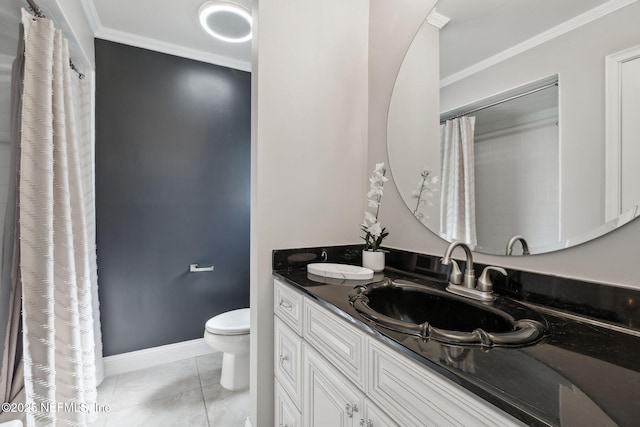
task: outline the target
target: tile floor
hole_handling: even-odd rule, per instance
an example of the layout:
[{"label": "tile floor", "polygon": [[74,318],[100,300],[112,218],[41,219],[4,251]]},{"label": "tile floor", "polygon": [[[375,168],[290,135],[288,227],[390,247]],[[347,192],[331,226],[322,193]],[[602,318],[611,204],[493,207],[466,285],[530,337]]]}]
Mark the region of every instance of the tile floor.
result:
[{"label": "tile floor", "polygon": [[[110,405],[110,411],[101,414],[90,427],[244,427],[249,410],[249,390],[231,392],[222,388],[219,383],[222,363],[222,352],[165,364],[142,370],[105,378],[98,388],[98,405]],[[18,419],[25,422],[25,414],[3,413],[0,417],[0,422]]]},{"label": "tile floor", "polygon": [[249,390],[231,392],[222,388],[219,383],[222,359],[222,352],[170,363],[151,368],[106,378],[98,389],[98,405],[110,405],[110,411],[99,416],[98,420],[90,426],[95,427],[173,427],[244,427],[249,410]]}]

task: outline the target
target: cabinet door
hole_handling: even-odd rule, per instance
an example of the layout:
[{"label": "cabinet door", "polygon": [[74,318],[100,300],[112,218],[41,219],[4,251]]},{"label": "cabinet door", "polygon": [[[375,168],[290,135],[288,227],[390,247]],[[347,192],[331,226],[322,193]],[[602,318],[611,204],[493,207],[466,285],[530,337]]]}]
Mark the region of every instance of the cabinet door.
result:
[{"label": "cabinet door", "polygon": [[298,408],[302,408],[302,339],[292,330],[287,326],[278,317],[274,317],[274,374],[293,401]]},{"label": "cabinet door", "polygon": [[283,388],[277,379],[275,382],[275,418],[274,427],[302,427],[302,417],[300,412]]},{"label": "cabinet door", "polygon": [[339,372],[313,350],[309,345],[303,344],[304,369],[305,373],[304,382],[304,426],[309,427],[359,427],[364,401],[363,394]]},{"label": "cabinet door", "polygon": [[360,427],[399,427],[399,425],[395,422],[387,415],[370,401],[367,398],[365,401],[364,416],[360,422]]}]

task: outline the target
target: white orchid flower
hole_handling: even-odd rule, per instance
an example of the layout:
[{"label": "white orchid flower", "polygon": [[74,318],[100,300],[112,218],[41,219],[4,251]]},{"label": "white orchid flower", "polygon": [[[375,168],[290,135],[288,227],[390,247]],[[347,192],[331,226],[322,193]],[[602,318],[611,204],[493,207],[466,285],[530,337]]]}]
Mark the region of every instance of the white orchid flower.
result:
[{"label": "white orchid flower", "polygon": [[383,188],[381,187],[372,187],[368,193],[367,192],[367,196],[369,199],[376,198],[380,198],[383,194]]},{"label": "white orchid flower", "polygon": [[383,186],[385,182],[389,180],[382,175],[372,175],[370,179],[370,187]]},{"label": "white orchid flower", "polygon": [[[385,177],[386,170],[383,163],[377,163],[373,172],[370,178],[370,189],[367,194],[367,209],[361,229],[365,232],[364,241],[365,239],[365,250],[377,251],[383,238],[383,231],[384,229],[378,221],[378,214],[384,190],[383,189],[384,183],[389,180]],[[384,236],[389,234],[385,232]],[[369,212],[371,210],[376,213]]]},{"label": "white orchid flower", "polygon": [[377,173],[379,174],[375,174],[377,181],[383,183],[388,181],[388,177],[387,179],[384,174]]},{"label": "white orchid flower", "polygon": [[365,213],[365,218],[364,216],[365,223],[372,224],[376,223],[377,222],[377,218],[371,213],[367,211]]},{"label": "white orchid flower", "polygon": [[382,228],[380,224],[381,223],[376,222],[367,228],[367,232],[369,233],[376,238],[378,238],[382,233]]}]

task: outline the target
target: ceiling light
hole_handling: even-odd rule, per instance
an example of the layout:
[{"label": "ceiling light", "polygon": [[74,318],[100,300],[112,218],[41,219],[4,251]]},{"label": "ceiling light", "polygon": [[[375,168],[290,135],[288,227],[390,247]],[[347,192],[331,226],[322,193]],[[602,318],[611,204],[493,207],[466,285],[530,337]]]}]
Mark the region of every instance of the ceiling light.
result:
[{"label": "ceiling light", "polygon": [[210,1],[203,4],[198,11],[200,23],[207,33],[218,39],[228,42],[239,43],[247,41],[252,38],[252,18],[250,12],[246,9],[238,4],[218,1]]}]

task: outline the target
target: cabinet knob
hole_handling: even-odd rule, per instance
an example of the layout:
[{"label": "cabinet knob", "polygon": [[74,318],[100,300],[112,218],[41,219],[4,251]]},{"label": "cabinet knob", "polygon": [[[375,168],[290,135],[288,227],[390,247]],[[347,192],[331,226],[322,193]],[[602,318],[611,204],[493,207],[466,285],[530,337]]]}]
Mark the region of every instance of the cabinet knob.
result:
[{"label": "cabinet knob", "polygon": [[285,299],[281,299],[279,305],[284,309],[290,311],[292,310],[292,305],[284,300]]},{"label": "cabinet knob", "polygon": [[288,358],[286,355],[284,355],[280,354],[279,359],[280,366],[283,366],[284,362],[289,359]]},{"label": "cabinet knob", "polygon": [[358,412],[358,408],[356,404],[353,404],[347,403],[345,407],[346,413],[349,418],[352,418],[354,413],[354,412]]}]

